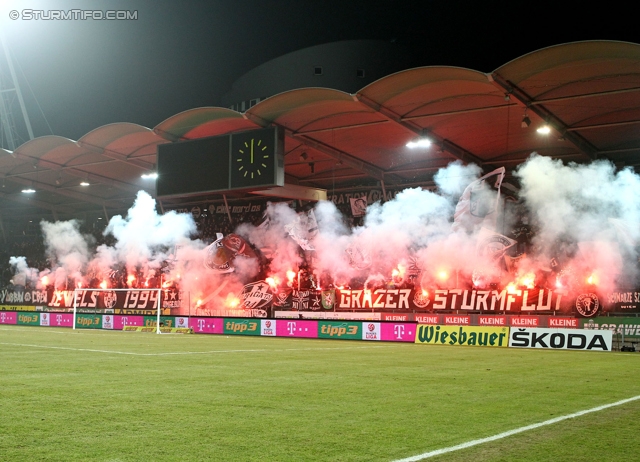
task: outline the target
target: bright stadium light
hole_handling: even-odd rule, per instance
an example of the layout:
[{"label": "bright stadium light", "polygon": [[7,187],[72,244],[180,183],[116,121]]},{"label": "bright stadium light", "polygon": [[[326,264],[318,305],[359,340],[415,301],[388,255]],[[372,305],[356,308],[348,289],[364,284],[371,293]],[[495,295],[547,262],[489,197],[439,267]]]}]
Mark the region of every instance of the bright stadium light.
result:
[{"label": "bright stadium light", "polygon": [[147,174],[142,174],[141,177],[143,179],[156,179],[158,178],[158,174],[156,172],[152,172]]},{"label": "bright stadium light", "polygon": [[91,184],[86,181],[82,181],[80,184],[80,186],[88,186]]},{"label": "bright stadium light", "polygon": [[36,191],[34,189],[30,188],[26,188],[21,191],[23,193],[32,194],[30,193],[35,193]]},{"label": "bright stadium light", "polygon": [[407,147],[411,149],[418,148],[425,148],[429,147],[432,143],[430,139],[426,138],[422,137],[424,138],[419,138],[415,140],[413,140],[407,143],[406,146]]},{"label": "bright stadium light", "polygon": [[545,125],[540,127],[535,131],[540,134],[547,135],[551,132],[551,128],[549,126]]}]

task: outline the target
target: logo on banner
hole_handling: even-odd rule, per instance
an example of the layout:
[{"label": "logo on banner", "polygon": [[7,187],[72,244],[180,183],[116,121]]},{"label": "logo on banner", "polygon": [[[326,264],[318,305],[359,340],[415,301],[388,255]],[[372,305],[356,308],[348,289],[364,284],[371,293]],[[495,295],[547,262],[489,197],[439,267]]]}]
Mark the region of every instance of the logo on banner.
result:
[{"label": "logo on banner", "polygon": [[115,291],[108,291],[103,294],[103,301],[105,308],[109,309],[114,308],[117,302],[117,295]]},{"label": "logo on banner", "polygon": [[568,329],[520,328],[511,330],[509,345],[511,347],[557,349],[595,350],[604,351],[610,351],[612,344],[612,331],[594,331],[583,329]]},{"label": "logo on banner", "polygon": [[279,291],[275,296],[273,304],[278,307],[287,308],[291,306],[290,299],[291,291],[289,290],[282,290],[284,291]]},{"label": "logo on banner", "polygon": [[405,333],[405,327],[402,325],[395,325],[393,330],[396,337],[396,339],[401,340],[403,339],[404,331]]},{"label": "logo on banner", "polygon": [[419,308],[425,308],[429,305],[430,301],[428,294],[426,291],[417,289],[414,295],[413,301],[415,305]]},{"label": "logo on banner", "polygon": [[40,325],[43,326],[49,326],[50,324],[50,319],[48,314],[46,313],[42,313],[40,316]]},{"label": "logo on banner", "polygon": [[111,315],[105,315],[103,318],[103,322],[102,327],[105,329],[113,329],[113,316]]},{"label": "logo on banner", "polygon": [[270,320],[262,320],[262,328],[261,335],[266,336],[274,336],[276,335],[274,323]]},{"label": "logo on banner", "polygon": [[188,318],[182,317],[177,317],[176,320],[176,327],[181,328],[188,328]]},{"label": "logo on banner", "polygon": [[297,290],[293,290],[293,295],[292,304],[294,310],[303,311],[309,309],[309,301],[310,291],[307,290],[303,291]]},{"label": "logo on banner", "polygon": [[269,291],[269,285],[264,281],[259,281],[257,282],[245,285],[240,294],[240,298],[243,302],[242,303],[243,308],[248,309],[260,309],[265,307],[271,303],[273,296]]},{"label": "logo on banner", "polygon": [[578,313],[582,316],[587,317],[592,317],[596,315],[598,311],[599,307],[599,300],[596,294],[592,293],[578,295],[576,302],[576,309]]},{"label": "logo on banner", "polygon": [[336,296],[335,290],[330,290],[322,291],[321,302],[323,308],[328,310],[333,309],[336,300]]},{"label": "logo on banner", "polygon": [[56,323],[57,325],[61,325],[62,323],[63,316],[61,314],[57,314],[56,317]]}]

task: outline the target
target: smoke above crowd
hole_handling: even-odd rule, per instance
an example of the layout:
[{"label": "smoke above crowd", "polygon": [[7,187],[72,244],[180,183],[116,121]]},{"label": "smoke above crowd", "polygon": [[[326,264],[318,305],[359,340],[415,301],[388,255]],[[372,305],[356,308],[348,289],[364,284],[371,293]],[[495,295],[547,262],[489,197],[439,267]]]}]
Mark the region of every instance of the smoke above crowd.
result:
[{"label": "smoke above crowd", "polygon": [[79,221],[41,222],[50,268],[42,272],[29,267],[24,257],[12,257],[10,263],[15,270],[14,285],[31,279],[36,285],[65,289],[80,287],[178,287],[189,294],[191,304],[234,307],[244,284],[265,279],[275,292],[280,287],[322,289],[348,287],[370,289],[391,285],[429,288],[534,286],[568,290],[578,286],[593,285],[605,290],[624,285],[636,285],[640,226],[640,177],[629,168],[619,170],[607,160],[586,164],[568,164],[534,154],[513,172],[513,179],[506,179],[504,168],[484,174],[478,166],[454,162],[434,175],[435,189],[406,189],[387,202],[369,204],[361,225],[353,227],[332,202],[322,202],[296,210],[291,202],[269,203],[261,225],[240,224],[234,233],[209,244],[195,238],[198,229],[191,215],[172,212],[157,214],[154,199],[142,190],[126,216],[113,216],[104,232],[114,243],[97,245],[92,237],[81,234]]}]

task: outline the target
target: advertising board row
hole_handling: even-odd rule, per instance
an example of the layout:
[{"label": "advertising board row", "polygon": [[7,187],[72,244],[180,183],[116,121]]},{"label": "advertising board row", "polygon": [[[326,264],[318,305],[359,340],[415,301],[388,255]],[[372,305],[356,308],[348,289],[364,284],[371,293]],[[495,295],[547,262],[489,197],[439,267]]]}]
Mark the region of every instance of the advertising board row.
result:
[{"label": "advertising board row", "polygon": [[[292,320],[271,319],[193,317],[161,317],[161,326],[168,328],[189,328],[196,334],[246,335],[282,337],[404,342],[444,345],[562,349],[601,351],[611,351],[614,330],[607,328],[600,329],[593,326],[587,329],[543,328],[422,324],[397,322]],[[158,319],[152,316],[76,314],[76,328],[126,330],[131,327],[154,328]],[[59,313],[0,312],[0,324],[7,324],[73,327],[73,313]],[[635,327],[634,332],[639,334],[640,321]]]}]

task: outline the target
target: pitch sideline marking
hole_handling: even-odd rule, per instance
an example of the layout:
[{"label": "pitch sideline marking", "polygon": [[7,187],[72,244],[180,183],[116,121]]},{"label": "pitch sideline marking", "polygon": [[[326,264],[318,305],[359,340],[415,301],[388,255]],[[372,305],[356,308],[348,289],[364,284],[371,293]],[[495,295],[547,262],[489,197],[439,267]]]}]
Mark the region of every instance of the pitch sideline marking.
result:
[{"label": "pitch sideline marking", "polygon": [[0,342],[0,345],[18,346],[36,348],[64,350],[105,353],[138,356],[162,356],[181,355],[202,354],[225,353],[252,352],[264,352],[303,351],[326,350],[342,350],[361,349],[384,348],[390,348],[398,345],[377,345],[357,347],[321,348],[301,348],[279,349],[247,349],[225,350],[213,350],[198,352],[176,352],[154,353],[140,353],[121,351],[78,348],[27,344]]},{"label": "pitch sideline marking", "polygon": [[513,435],[556,423],[565,420],[582,416],[583,415],[599,411],[631,402],[636,400],[640,400],[640,395],[626,399],[570,414],[511,430],[488,437],[470,441],[457,445],[428,452],[418,455],[394,461],[395,462],[414,462],[451,452],[502,439]]}]

